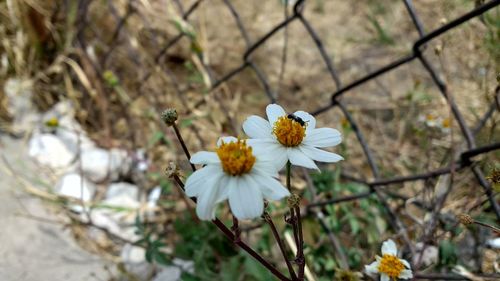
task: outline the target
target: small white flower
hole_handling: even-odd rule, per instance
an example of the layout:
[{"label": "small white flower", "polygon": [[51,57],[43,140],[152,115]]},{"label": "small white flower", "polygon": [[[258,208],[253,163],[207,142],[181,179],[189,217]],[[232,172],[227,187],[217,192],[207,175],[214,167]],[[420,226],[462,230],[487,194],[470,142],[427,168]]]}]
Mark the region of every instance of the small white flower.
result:
[{"label": "small white flower", "polygon": [[216,204],[228,199],[231,210],[234,216],[239,219],[249,219],[261,216],[263,212],[263,199],[278,200],[290,195],[289,191],[277,180],[278,174],[275,165],[263,155],[256,153],[246,141],[230,137],[225,137],[218,140],[216,152],[201,151],[191,157],[190,162],[194,164],[201,164],[206,165],[195,172],[187,179],[185,189],[186,194],[191,197],[197,197],[197,204],[196,211],[199,218],[203,220],[210,220],[215,218],[215,210]]},{"label": "small white flower", "polygon": [[251,137],[247,142],[253,146],[256,151],[262,152],[274,159],[279,170],[289,161],[294,165],[301,166],[312,169],[319,169],[313,160],[330,163],[339,161],[344,159],[340,155],[319,149],[324,147],[335,146],[341,143],[342,139],[341,133],[337,130],[330,128],[316,128],[316,121],[314,117],[308,113],[303,111],[298,111],[292,114],[287,114],[283,108],[276,104],[269,104],[266,109],[267,116],[269,121],[254,115],[247,118],[243,125],[243,129],[247,135]]},{"label": "small white flower", "polygon": [[376,261],[369,265],[365,265],[365,271],[369,274],[380,274],[380,280],[385,281],[401,279],[409,279],[413,277],[410,265],[406,260],[398,258],[396,245],[394,241],[390,239],[382,243],[381,253],[382,251],[382,257],[376,255]]}]

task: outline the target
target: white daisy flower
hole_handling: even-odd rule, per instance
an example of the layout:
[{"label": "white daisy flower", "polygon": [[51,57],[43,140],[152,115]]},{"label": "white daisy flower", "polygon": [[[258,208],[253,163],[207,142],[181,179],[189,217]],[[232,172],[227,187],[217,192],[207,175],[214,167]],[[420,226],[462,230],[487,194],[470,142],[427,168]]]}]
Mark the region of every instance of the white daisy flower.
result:
[{"label": "white daisy flower", "polygon": [[292,114],[287,114],[283,108],[276,104],[269,104],[266,109],[268,121],[258,116],[253,115],[247,118],[243,124],[243,129],[248,136],[252,138],[247,141],[252,145],[256,151],[262,152],[274,159],[280,169],[289,161],[295,165],[313,169],[319,169],[313,160],[330,163],[339,161],[344,159],[340,155],[319,149],[324,147],[335,146],[341,143],[342,139],[341,133],[337,130],[330,128],[316,128],[316,121],[314,117],[308,113],[303,111],[298,111]]},{"label": "white daisy flower", "polygon": [[410,265],[406,260],[398,258],[396,245],[394,241],[390,239],[384,242],[383,242],[381,250],[382,252],[382,257],[376,255],[376,261],[369,265],[365,265],[365,271],[369,274],[380,274],[380,281],[387,281],[401,279],[409,279],[413,277]]},{"label": "white daisy flower", "polygon": [[190,159],[190,163],[206,165],[195,172],[186,180],[185,191],[188,196],[197,198],[196,213],[201,220],[210,220],[215,218],[215,210],[216,204],[228,199],[231,210],[234,216],[239,219],[249,219],[258,217],[262,215],[264,206],[263,199],[278,200],[290,195],[289,191],[277,180],[278,174],[275,165],[263,155],[254,152],[249,144],[244,140],[237,139],[233,137],[223,137],[218,140],[216,152],[201,151],[195,154]]}]

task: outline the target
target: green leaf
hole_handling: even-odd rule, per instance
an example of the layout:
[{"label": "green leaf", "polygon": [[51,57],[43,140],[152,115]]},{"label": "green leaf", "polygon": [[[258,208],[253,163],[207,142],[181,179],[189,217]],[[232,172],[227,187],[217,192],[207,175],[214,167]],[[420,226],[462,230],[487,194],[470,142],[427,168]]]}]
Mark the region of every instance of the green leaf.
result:
[{"label": "green leaf", "polygon": [[202,279],[194,275],[187,272],[185,272],[183,271],[181,275],[181,280],[184,281],[201,281]]},{"label": "green leaf", "polygon": [[254,277],[256,281],[265,280],[274,280],[273,277],[269,271],[260,264],[253,259],[252,257],[246,256],[245,262],[244,263],[245,271],[249,276]]},{"label": "green leaf", "polygon": [[458,257],[455,244],[451,241],[447,240],[442,240],[439,245],[439,267],[452,267],[457,264],[458,258]]},{"label": "green leaf", "polygon": [[167,143],[168,143],[168,140],[166,138],[164,133],[160,131],[156,131],[150,138],[148,142],[147,147],[150,148],[157,144],[158,142],[163,141]]}]

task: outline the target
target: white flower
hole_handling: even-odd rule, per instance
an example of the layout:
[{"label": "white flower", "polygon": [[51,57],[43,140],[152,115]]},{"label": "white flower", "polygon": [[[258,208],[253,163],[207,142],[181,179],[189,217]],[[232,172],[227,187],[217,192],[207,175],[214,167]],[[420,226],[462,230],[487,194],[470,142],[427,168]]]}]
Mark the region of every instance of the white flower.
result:
[{"label": "white flower", "polygon": [[287,114],[282,107],[276,104],[269,104],[266,109],[267,116],[269,121],[254,115],[247,118],[243,125],[243,129],[247,135],[251,137],[248,141],[256,151],[262,152],[274,159],[280,169],[289,161],[295,165],[313,169],[319,169],[313,160],[324,162],[336,162],[344,159],[340,155],[319,149],[324,147],[335,146],[341,143],[342,137],[340,132],[331,128],[316,128],[316,121],[314,117],[308,113],[303,111],[298,111],[292,114]]},{"label": "white flower", "polygon": [[407,261],[403,259],[399,259],[397,256],[397,250],[395,242],[390,239],[384,242],[383,242],[381,250],[382,252],[382,257],[376,255],[376,261],[369,265],[365,265],[365,271],[369,274],[380,274],[380,280],[385,281],[401,279],[408,279],[413,277],[410,265]]},{"label": "white flower", "polygon": [[233,137],[225,137],[218,140],[216,152],[201,151],[191,157],[190,162],[194,164],[201,164],[206,165],[195,172],[187,179],[185,189],[186,194],[191,197],[197,197],[197,203],[196,212],[199,218],[203,220],[215,219],[215,210],[216,204],[228,199],[231,210],[234,216],[239,219],[249,219],[261,216],[263,212],[263,199],[278,200],[290,195],[289,191],[276,179],[278,176],[276,166],[264,156],[253,151],[251,146],[244,141]]}]

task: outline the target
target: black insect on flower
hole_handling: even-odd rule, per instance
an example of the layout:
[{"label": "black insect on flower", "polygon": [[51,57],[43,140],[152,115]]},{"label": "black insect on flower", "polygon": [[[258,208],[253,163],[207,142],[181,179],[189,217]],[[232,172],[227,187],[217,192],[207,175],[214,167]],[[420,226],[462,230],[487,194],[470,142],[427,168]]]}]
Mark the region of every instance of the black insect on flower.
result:
[{"label": "black insect on flower", "polygon": [[304,120],[292,113],[290,114],[288,114],[287,118],[288,118],[294,121],[299,123],[301,126],[305,126],[306,122]]}]

